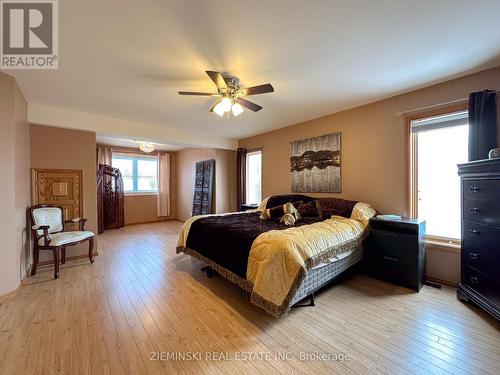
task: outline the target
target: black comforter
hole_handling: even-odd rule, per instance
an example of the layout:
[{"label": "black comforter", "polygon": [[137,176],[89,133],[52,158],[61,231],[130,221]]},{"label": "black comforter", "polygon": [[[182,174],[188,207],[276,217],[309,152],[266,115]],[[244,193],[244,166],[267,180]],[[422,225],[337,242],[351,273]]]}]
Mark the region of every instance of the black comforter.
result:
[{"label": "black comforter", "polygon": [[[201,218],[193,222],[190,229],[186,243],[187,247],[195,251],[246,280],[246,273],[249,254],[253,241],[262,233],[272,230],[283,230],[289,227],[278,221],[260,219],[259,213],[237,213],[223,216],[212,216]],[[295,227],[306,225],[325,220],[319,217],[306,217],[296,221]]]}]

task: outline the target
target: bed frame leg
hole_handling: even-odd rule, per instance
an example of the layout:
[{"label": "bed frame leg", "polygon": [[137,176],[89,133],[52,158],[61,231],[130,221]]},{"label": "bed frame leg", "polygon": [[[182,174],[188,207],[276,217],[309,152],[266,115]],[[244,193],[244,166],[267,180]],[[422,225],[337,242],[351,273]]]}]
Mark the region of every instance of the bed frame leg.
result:
[{"label": "bed frame leg", "polygon": [[307,297],[305,298],[309,298],[310,302],[306,304],[296,304],[292,306],[292,308],[297,307],[313,307],[315,306],[314,293],[314,292]]},{"label": "bed frame leg", "polygon": [[206,266],[202,268],[201,267],[201,271],[205,272],[208,278],[212,278],[216,273],[211,266]]}]

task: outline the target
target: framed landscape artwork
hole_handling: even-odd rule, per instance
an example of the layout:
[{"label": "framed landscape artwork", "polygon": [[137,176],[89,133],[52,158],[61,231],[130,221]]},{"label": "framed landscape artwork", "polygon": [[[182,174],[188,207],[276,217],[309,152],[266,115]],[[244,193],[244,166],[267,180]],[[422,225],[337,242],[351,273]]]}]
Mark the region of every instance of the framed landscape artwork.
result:
[{"label": "framed landscape artwork", "polygon": [[330,192],[341,193],[341,133],[333,133],[317,137],[301,140],[291,142],[291,178],[292,192],[302,193],[307,192]]}]

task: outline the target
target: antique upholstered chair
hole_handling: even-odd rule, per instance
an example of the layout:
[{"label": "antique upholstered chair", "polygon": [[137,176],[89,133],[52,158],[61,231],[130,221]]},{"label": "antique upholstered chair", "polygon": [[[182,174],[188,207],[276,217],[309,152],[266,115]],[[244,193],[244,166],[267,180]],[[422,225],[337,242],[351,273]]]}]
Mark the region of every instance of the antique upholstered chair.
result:
[{"label": "antique upholstered chair", "polygon": [[[85,231],[84,227],[87,219],[81,218],[75,218],[71,220],[64,220],[62,207],[45,204],[41,204],[32,207],[28,210],[31,221],[31,228],[34,241],[33,252],[33,264],[31,274],[32,276],[36,274],[40,250],[50,250],[53,252],[54,270],[54,277],[56,280],[59,276],[59,263],[64,264],[66,259],[66,247],[80,244],[89,241],[89,247],[88,255],[91,263],[94,262],[93,255],[94,233],[90,231]],[[79,231],[66,231],[65,225],[71,223],[79,225]]]}]

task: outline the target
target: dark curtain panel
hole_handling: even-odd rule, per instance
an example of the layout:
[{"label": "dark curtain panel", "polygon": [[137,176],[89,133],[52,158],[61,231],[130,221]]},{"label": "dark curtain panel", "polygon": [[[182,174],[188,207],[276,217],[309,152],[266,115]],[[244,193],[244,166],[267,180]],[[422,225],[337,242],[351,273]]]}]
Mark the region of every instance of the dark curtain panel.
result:
[{"label": "dark curtain panel", "polygon": [[496,147],[497,128],[496,95],[495,91],[485,90],[481,92],[471,93],[469,97],[469,161],[479,160],[488,158],[488,154],[491,149]]},{"label": "dark curtain panel", "polygon": [[243,148],[238,148],[237,151],[237,210],[240,210],[240,206],[242,203],[246,203],[246,160],[247,150]]}]

